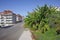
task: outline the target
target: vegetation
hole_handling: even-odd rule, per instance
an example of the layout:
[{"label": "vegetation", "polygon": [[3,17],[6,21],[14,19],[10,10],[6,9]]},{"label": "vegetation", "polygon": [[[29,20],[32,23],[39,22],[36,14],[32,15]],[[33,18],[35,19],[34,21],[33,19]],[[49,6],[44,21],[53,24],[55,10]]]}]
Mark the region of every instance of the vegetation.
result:
[{"label": "vegetation", "polygon": [[36,40],[60,40],[60,35],[56,35],[56,31],[52,29],[48,31],[43,34],[42,33],[38,31],[39,32],[34,32],[32,33],[36,36],[37,34]]},{"label": "vegetation", "polygon": [[[37,40],[54,40],[56,39],[56,35],[58,37],[57,34],[60,34],[60,11],[57,11],[57,8],[56,8],[52,6],[49,6],[45,5],[41,7],[38,6],[37,8],[34,8],[36,9],[32,11],[34,12],[28,12],[28,16],[26,17],[24,21],[25,21],[25,26],[29,28],[33,31],[34,31],[34,35],[36,33],[37,34],[36,31],[39,31],[39,34],[38,35],[40,35]],[[52,31],[52,29],[53,29],[53,30]],[[49,38],[49,36],[50,36],[50,37]],[[60,37],[60,36],[59,35],[59,37]],[[48,38],[49,39],[47,39],[47,38]],[[58,39],[58,40],[59,40],[60,39]]]}]

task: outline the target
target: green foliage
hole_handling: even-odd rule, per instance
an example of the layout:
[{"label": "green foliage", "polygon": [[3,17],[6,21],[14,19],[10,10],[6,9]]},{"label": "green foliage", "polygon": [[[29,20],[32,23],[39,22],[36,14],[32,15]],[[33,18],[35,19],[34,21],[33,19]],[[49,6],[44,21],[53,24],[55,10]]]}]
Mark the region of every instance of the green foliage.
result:
[{"label": "green foliage", "polygon": [[49,30],[51,29],[49,28],[58,28],[56,29],[60,28],[60,11],[55,10],[57,9],[57,8],[45,5],[41,7],[38,6],[37,8],[34,8],[36,9],[32,11],[34,12],[28,12],[28,14],[24,21],[25,21],[25,25],[30,28],[34,30],[41,30],[42,32],[43,33],[44,33]]},{"label": "green foliage", "polygon": [[[60,35],[57,35],[57,32],[55,31],[60,30],[60,11],[57,11],[57,8],[56,8],[52,6],[49,6],[45,5],[41,7],[38,6],[37,8],[34,8],[36,9],[32,11],[34,12],[28,12],[28,14],[24,21],[25,22],[25,26],[29,28],[34,31],[33,35],[34,33],[37,37],[36,40],[60,40]],[[36,33],[36,31],[37,31],[37,32]]]},{"label": "green foliage", "polygon": [[[38,32],[33,34],[36,34],[38,37],[35,39],[38,40],[60,40],[60,35],[56,35],[56,30],[54,29],[50,29],[50,30],[46,32],[43,34]],[[38,35],[39,35],[40,36],[38,36]]]}]

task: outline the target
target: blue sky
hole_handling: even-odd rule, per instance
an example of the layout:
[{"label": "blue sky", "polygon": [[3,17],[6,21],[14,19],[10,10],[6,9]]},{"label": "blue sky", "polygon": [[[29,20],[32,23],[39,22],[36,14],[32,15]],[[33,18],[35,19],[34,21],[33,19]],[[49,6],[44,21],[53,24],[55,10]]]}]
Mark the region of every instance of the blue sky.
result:
[{"label": "blue sky", "polygon": [[58,6],[59,8],[60,4],[60,0],[0,0],[0,12],[6,10],[11,10],[15,13],[17,14],[21,14],[22,16],[26,16],[28,11],[30,12],[34,10],[33,9],[37,7],[37,5],[42,6],[45,4],[49,5]]}]

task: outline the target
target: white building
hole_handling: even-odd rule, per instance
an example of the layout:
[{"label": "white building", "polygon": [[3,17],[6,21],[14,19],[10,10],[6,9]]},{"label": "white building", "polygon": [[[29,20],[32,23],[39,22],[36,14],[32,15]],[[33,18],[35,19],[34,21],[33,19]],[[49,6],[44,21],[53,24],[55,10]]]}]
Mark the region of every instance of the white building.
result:
[{"label": "white building", "polygon": [[22,21],[22,16],[18,14],[16,16],[16,21],[18,22]]},{"label": "white building", "polygon": [[0,26],[4,27],[5,26],[11,26],[15,24],[16,20],[16,13],[15,15],[12,11],[8,10],[4,10],[6,11],[0,12]]}]

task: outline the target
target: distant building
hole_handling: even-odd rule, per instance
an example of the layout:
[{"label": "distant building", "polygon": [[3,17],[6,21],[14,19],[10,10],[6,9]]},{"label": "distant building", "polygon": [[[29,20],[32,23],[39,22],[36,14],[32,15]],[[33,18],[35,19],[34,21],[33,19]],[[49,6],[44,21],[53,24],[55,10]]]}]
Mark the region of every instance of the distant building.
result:
[{"label": "distant building", "polygon": [[10,26],[15,24],[16,22],[16,13],[15,15],[12,11],[8,10],[4,10],[6,11],[0,12],[0,26],[4,27],[5,26]]},{"label": "distant building", "polygon": [[18,22],[22,21],[22,16],[18,14],[16,16],[16,21]]}]

